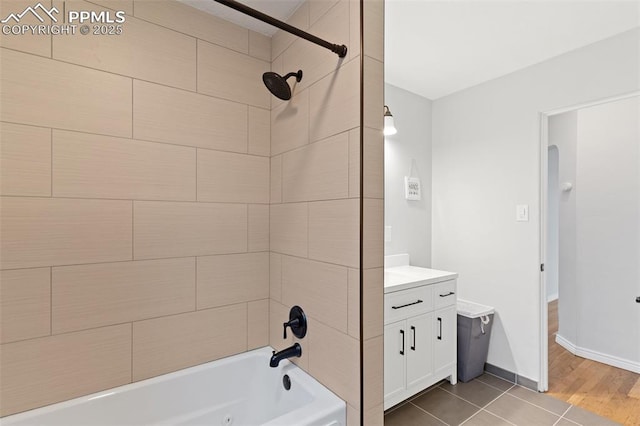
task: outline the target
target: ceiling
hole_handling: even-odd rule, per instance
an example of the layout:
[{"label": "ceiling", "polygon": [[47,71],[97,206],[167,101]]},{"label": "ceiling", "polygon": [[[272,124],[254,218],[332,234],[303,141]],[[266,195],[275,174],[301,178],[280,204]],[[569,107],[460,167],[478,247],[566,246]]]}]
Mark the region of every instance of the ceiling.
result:
[{"label": "ceiling", "polygon": [[[636,27],[640,26],[640,0],[406,0],[385,0],[385,81],[430,99],[435,99],[504,75]],[[277,29],[211,0],[179,0],[184,3],[270,37]],[[245,4],[283,21],[287,20],[304,0],[240,0]]]},{"label": "ceiling", "polygon": [[[256,19],[236,11],[213,0],[177,0],[183,3],[211,14],[241,26],[268,36],[272,36],[277,30],[277,28],[262,22]],[[304,0],[240,0],[241,3],[280,20],[285,21],[291,16]]]},{"label": "ceiling", "polygon": [[386,0],[385,11],[385,81],[430,99],[435,99],[501,76],[628,30],[640,25],[640,1],[580,1],[576,0],[532,1],[474,1]]}]

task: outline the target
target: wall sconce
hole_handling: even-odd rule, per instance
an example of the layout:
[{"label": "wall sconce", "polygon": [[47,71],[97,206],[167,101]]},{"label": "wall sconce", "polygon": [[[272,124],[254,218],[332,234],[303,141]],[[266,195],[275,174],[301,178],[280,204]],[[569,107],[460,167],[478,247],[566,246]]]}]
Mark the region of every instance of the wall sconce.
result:
[{"label": "wall sconce", "polygon": [[394,123],[394,119],[393,116],[390,111],[388,106],[384,105],[384,127],[383,134],[386,136],[393,135],[397,133],[397,130]]}]

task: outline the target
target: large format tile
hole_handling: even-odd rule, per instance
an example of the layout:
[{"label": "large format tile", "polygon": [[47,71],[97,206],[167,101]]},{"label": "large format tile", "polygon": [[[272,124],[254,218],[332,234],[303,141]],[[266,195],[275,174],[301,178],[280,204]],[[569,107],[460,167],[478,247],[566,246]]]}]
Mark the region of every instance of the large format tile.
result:
[{"label": "large format tile", "polygon": [[269,250],[269,205],[263,204],[250,204],[248,207],[248,251],[253,252]]},{"label": "large format tile", "polygon": [[291,204],[270,205],[270,249],[275,252],[303,257],[307,257],[308,251],[308,207],[306,203],[295,203]]},{"label": "large format tile", "polygon": [[[51,35],[45,35],[33,34],[29,31],[19,35],[10,35],[0,34],[0,46],[41,56],[50,57],[51,53]],[[30,0],[2,0],[0,3],[0,19],[3,19],[12,13],[18,14],[22,12],[28,7],[34,7],[34,2]],[[32,14],[27,14],[20,19],[20,24],[25,25],[38,25],[43,24]],[[43,0],[39,2],[49,10],[51,6],[51,0]],[[15,24],[12,20],[6,24]]]},{"label": "large format tile", "polygon": [[450,425],[458,425],[474,414],[479,408],[439,388],[435,388],[413,400],[411,402],[426,411]]},{"label": "large format tile", "polygon": [[514,383],[507,381],[490,374],[485,373],[473,380],[480,381],[488,385],[498,389],[502,391],[506,391],[514,386]]},{"label": "large format tile", "polygon": [[486,411],[482,410],[472,417],[466,422],[463,424],[466,426],[508,426],[512,424]]},{"label": "large format tile", "polygon": [[248,350],[250,350],[268,345],[269,343],[269,299],[265,299],[248,302],[248,335],[247,339],[248,343]]},{"label": "large format tile", "polygon": [[384,426],[443,426],[447,424],[427,413],[411,403],[408,403],[384,415]]},{"label": "large format tile", "polygon": [[[203,148],[246,153],[248,136],[248,107],[234,102],[155,84],[134,80],[133,89],[133,132],[134,138]],[[127,102],[132,103],[130,94]],[[129,110],[129,120],[132,115]]]},{"label": "large format tile", "polygon": [[60,197],[168,200],[194,201],[196,194],[196,153],[194,148],[73,132],[53,130],[53,196]]},{"label": "large format tile", "polygon": [[134,259],[144,259],[210,255],[245,252],[247,248],[247,206],[240,204],[226,204],[179,202],[134,201]]},{"label": "large format tile", "polygon": [[269,255],[266,251],[261,253],[255,253],[199,257],[197,263],[197,307],[199,309],[269,298]]},{"label": "large format tile", "polygon": [[2,355],[0,359],[0,374],[2,381],[0,388],[0,412],[2,416],[66,400],[129,383],[131,379],[131,324],[125,324],[84,331],[34,339],[2,345]]},{"label": "large format tile", "polygon": [[309,88],[310,94],[309,106],[310,116],[315,118],[311,120],[309,132],[311,141],[317,141],[342,132],[358,127],[360,111],[360,92],[359,88],[360,74],[359,60],[352,60],[341,67],[335,72],[325,77]]},{"label": "large format tile", "polygon": [[547,425],[552,426],[560,417],[556,415],[512,396],[508,394],[504,394],[485,408],[489,412],[507,420],[515,424],[534,424],[542,426]]},{"label": "large format tile", "polygon": [[[377,129],[380,133],[383,129],[384,93],[384,64],[380,61],[365,56],[364,67],[364,91],[363,95],[364,111],[364,127],[372,129]],[[371,3],[383,2],[380,0],[376,0]]]},{"label": "large format tile", "polygon": [[3,236],[0,240],[0,269],[7,269],[131,260],[132,252],[132,201],[3,197],[0,203],[0,232]]},{"label": "large format tile", "polygon": [[52,325],[54,334],[139,320],[195,310],[195,258],[179,258],[145,261],[109,263],[63,267],[54,267],[52,271]]},{"label": "large format tile", "polygon": [[370,337],[382,335],[384,327],[383,309],[384,301],[384,272],[383,268],[374,268],[364,270],[363,277],[364,281],[363,286],[363,303],[364,307],[363,311],[362,320],[363,335],[365,339],[369,339]]},{"label": "large format tile", "polygon": [[270,145],[271,141],[270,136],[270,110],[250,106],[248,109],[248,153],[250,154],[270,157]]},{"label": "large format tile", "polygon": [[133,379],[136,381],[243,352],[247,350],[247,303],[241,304],[142,321],[133,324]]},{"label": "large format tile", "polygon": [[[124,137],[130,137],[132,132],[131,79],[109,73],[2,48],[0,66],[0,120],[4,121],[73,130]],[[46,81],[46,91],[42,86]]]},{"label": "large format tile", "polygon": [[271,109],[271,154],[274,155],[299,147],[306,145],[309,141],[309,90],[304,90],[292,96],[291,100]]},{"label": "large format tile", "polygon": [[32,196],[51,196],[51,129],[7,123],[0,123],[0,195]]},{"label": "large format tile", "polygon": [[24,269],[0,271],[0,343],[6,343],[14,341],[50,335],[50,268],[38,268],[36,269]]},{"label": "large format tile", "polygon": [[249,55],[255,58],[260,59],[269,63],[271,62],[271,37],[264,35],[254,31],[249,31]]},{"label": "large format tile", "polygon": [[298,305],[302,306],[308,315],[322,322],[343,332],[347,333],[347,313],[348,273],[347,268],[315,261],[287,256],[283,256],[282,263],[282,299],[284,304],[289,306]]},{"label": "large format tile", "polygon": [[248,53],[249,45],[249,30],[225,20],[199,10],[183,3],[174,1],[134,0],[135,17],[137,17],[200,39],[244,53]]},{"label": "large format tile", "polygon": [[508,391],[508,394],[515,396],[554,413],[561,416],[570,406],[570,404],[559,399],[527,389],[521,386],[515,386]]},{"label": "large format tile", "polygon": [[[53,36],[53,58],[63,61],[158,83],[190,90],[196,90],[196,40],[191,37],[128,15],[121,34],[98,36]],[[107,10],[80,0],[65,0],[66,10],[89,10],[99,12]],[[54,1],[58,5],[62,11],[62,2]]]},{"label": "large format tile", "polygon": [[503,392],[476,380],[465,383],[459,382],[455,385],[452,385],[448,382],[443,383],[440,387],[445,390],[454,394],[478,406],[483,407],[491,401],[501,395]]},{"label": "large format tile", "polygon": [[270,163],[268,158],[251,155],[205,150],[199,149],[197,161],[198,201],[242,203],[269,203],[269,173]]},{"label": "large format tile", "polygon": [[213,44],[199,40],[197,52],[198,59],[197,86],[197,92],[263,108],[270,108],[270,93],[265,88],[262,81],[262,74],[270,70],[269,63],[241,53]]},{"label": "large format tile", "polygon": [[384,337],[380,335],[365,341],[363,347],[363,368],[364,376],[363,380],[364,392],[364,406],[365,410],[370,409],[376,406],[382,405],[384,401],[383,379],[384,363]]},{"label": "large format tile", "polygon": [[[272,37],[272,59],[274,59],[281,55],[297,38],[297,37],[283,30],[278,30]],[[293,14],[287,21],[287,23],[300,29],[306,31],[309,27],[309,2],[304,2]]]},{"label": "large format tile", "polygon": [[311,350],[309,354],[309,371],[312,376],[328,387],[341,398],[345,400],[356,408],[360,408],[360,346],[358,340],[316,321],[311,324],[310,332],[311,336]]},{"label": "large format tile", "polygon": [[363,265],[365,269],[379,267],[383,267],[384,261],[384,200],[380,199],[370,199],[364,198],[364,208],[362,213],[363,217],[363,226],[364,230],[363,241]]},{"label": "large format tile", "polygon": [[133,0],[87,0],[88,2],[103,6],[103,7],[118,11],[121,10],[125,12],[129,16],[133,16]]},{"label": "large format tile", "polygon": [[308,234],[309,244],[309,257],[318,260],[348,266],[354,268],[359,267],[359,250],[360,230],[359,226],[360,216],[360,205],[358,199],[347,199],[343,200],[309,202],[309,230]]},{"label": "large format tile", "polygon": [[583,426],[612,426],[619,424],[613,421],[597,415],[588,411],[575,406],[572,406],[568,411],[563,417],[579,424]]},{"label": "large format tile", "polygon": [[[322,78],[332,73],[351,57],[341,58],[329,50],[310,45],[308,41],[298,38],[292,44],[283,54],[283,63],[284,69],[293,71],[299,69],[304,70],[303,78],[299,84],[300,90],[309,87]],[[344,0],[336,3],[329,11],[310,27],[309,31],[316,36],[340,45],[349,45],[349,2]]]},{"label": "large format tile", "polygon": [[348,155],[348,132],[283,154],[283,168],[282,172],[283,186],[283,202],[289,202],[347,198],[349,194],[348,187],[349,162]]}]

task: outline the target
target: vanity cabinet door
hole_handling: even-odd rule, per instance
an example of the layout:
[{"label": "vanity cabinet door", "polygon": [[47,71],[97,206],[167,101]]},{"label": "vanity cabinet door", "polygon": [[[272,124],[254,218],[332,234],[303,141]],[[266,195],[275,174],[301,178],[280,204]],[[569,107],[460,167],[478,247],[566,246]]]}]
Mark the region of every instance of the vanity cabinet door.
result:
[{"label": "vanity cabinet door", "polygon": [[457,315],[456,306],[454,305],[443,309],[438,310],[434,312],[434,318],[432,323],[434,326],[434,373],[437,374],[442,368],[448,368],[451,364],[456,362],[457,328]]},{"label": "vanity cabinet door", "polygon": [[384,396],[386,401],[392,398],[399,394],[403,393],[405,389],[405,379],[406,375],[405,362],[407,347],[406,321],[402,320],[385,326],[384,331]]},{"label": "vanity cabinet door", "polygon": [[433,314],[432,312],[407,319],[407,326],[408,330],[406,335],[407,357],[407,388],[423,385],[430,381],[433,374]]}]

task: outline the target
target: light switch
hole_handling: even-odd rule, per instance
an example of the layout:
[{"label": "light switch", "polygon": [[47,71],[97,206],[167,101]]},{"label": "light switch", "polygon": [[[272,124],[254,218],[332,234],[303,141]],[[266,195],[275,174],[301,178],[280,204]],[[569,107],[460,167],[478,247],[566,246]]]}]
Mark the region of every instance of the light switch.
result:
[{"label": "light switch", "polygon": [[392,227],[390,226],[385,226],[384,233],[384,239],[385,243],[391,242],[392,236]]},{"label": "light switch", "polygon": [[521,205],[517,205],[516,208],[516,221],[522,222],[526,222],[529,221],[529,207],[526,203]]}]

